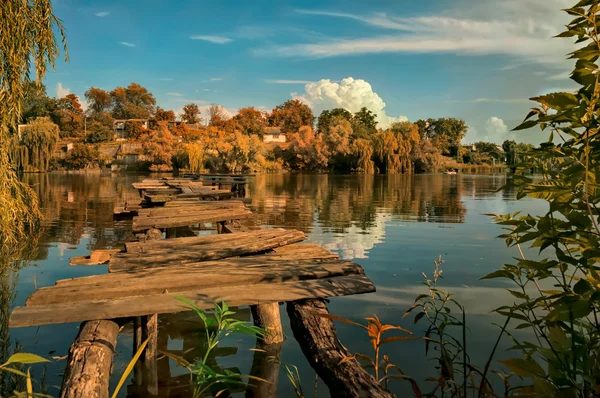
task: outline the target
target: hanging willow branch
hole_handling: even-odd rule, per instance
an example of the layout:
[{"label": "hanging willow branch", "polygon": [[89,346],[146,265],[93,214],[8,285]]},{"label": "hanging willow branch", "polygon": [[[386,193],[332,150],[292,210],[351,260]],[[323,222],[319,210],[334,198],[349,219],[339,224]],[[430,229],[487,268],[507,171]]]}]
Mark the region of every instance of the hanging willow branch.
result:
[{"label": "hanging willow branch", "polygon": [[20,182],[9,157],[11,137],[15,132],[20,119],[21,107],[24,97],[24,85],[30,78],[33,68],[38,85],[45,75],[48,66],[54,67],[54,62],[61,52],[53,30],[57,29],[61,37],[66,59],[68,59],[66,48],[65,33],[60,20],[53,14],[50,0],[1,0],[0,5],[0,183],[0,246],[13,245],[26,235],[29,230],[38,226],[41,218],[36,195],[28,186]]}]

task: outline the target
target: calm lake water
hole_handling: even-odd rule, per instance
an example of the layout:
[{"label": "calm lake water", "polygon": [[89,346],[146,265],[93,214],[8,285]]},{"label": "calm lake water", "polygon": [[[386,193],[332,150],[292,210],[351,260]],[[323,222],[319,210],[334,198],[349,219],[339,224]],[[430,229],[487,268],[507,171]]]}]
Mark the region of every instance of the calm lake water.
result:
[{"label": "calm lake water", "polygon": [[[504,289],[509,286],[500,281],[480,281],[479,278],[509,262],[516,253],[506,248],[503,240],[494,238],[502,232],[485,214],[523,211],[538,214],[544,203],[531,200],[516,201],[514,192],[502,188],[506,176],[459,175],[371,176],[295,175],[258,175],[247,190],[256,217],[246,223],[250,228],[278,227],[295,228],[305,232],[310,240],[360,264],[377,287],[377,293],[330,299],[330,313],[359,322],[376,313],[383,322],[400,325],[422,335],[422,325],[402,316],[417,295],[424,292],[422,272],[431,274],[434,259],[444,258],[442,288],[451,291],[467,309],[469,329],[468,343],[472,361],[482,367],[498,334],[498,328],[491,323],[503,321],[489,312],[494,308],[512,301]],[[56,280],[108,272],[106,266],[72,267],[68,265],[70,257],[88,255],[90,250],[119,247],[132,236],[131,221],[113,221],[113,207],[119,202],[140,200],[131,183],[148,177],[90,174],[48,174],[24,176],[39,194],[46,221],[43,231],[26,243],[23,258],[1,273],[2,310],[0,314],[0,356],[5,357],[15,349],[55,358],[49,365],[35,367],[34,378],[40,382],[36,388],[57,396],[69,346],[77,334],[79,323],[15,329],[8,329],[8,315],[14,306],[21,305],[36,288],[53,285]],[[191,361],[204,353],[203,332],[197,320],[186,314],[160,316],[160,346]],[[392,361],[425,386],[424,378],[435,375],[434,363],[424,356],[424,342],[399,342],[388,345],[386,352]],[[214,367],[250,373],[253,360],[255,340],[235,335],[227,338],[211,360]],[[280,353],[281,361],[299,366],[306,397],[313,395],[315,376],[291,333],[284,306],[280,308],[287,338]],[[186,371],[163,358],[159,363],[161,382],[159,392],[160,397],[189,396]],[[338,336],[351,352],[372,353],[368,337],[359,328],[338,323]],[[131,357],[132,336],[127,325],[119,336],[111,392]],[[281,372],[277,397],[293,396],[290,384]],[[399,397],[410,393],[410,385],[395,380],[390,387]],[[10,377],[2,375],[1,396],[15,385]],[[144,396],[139,390],[130,385],[122,389],[121,396]],[[327,389],[320,381],[317,388],[317,396],[330,396]],[[239,308],[240,318],[250,320],[249,308]]]}]

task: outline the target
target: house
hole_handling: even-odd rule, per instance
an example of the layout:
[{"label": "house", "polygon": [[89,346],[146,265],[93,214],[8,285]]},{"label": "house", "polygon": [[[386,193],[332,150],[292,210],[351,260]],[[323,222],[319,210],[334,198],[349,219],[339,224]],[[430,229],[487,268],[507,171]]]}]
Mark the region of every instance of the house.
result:
[{"label": "house", "polygon": [[281,132],[281,128],[279,127],[267,127],[264,132],[263,135],[263,142],[266,143],[285,143],[286,141],[286,136],[285,134]]},{"label": "house", "polygon": [[118,139],[123,139],[128,137],[125,131],[126,122],[138,122],[145,128],[149,128],[149,119],[115,119],[113,122],[113,129]]}]

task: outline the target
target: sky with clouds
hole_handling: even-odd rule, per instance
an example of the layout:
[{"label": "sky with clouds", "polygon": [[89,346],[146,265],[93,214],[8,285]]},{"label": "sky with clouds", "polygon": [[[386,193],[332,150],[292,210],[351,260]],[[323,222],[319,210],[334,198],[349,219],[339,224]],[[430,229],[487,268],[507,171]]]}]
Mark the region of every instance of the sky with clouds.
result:
[{"label": "sky with clouds", "polygon": [[232,113],[246,105],[268,110],[291,98],[301,99],[311,106],[317,115],[323,109],[342,107],[354,112],[364,106],[376,113],[381,124],[432,117],[456,117],[464,119],[470,127],[466,142],[481,140],[501,142],[507,138],[536,143],[546,138],[545,134],[532,130],[515,134],[509,130],[518,124],[533,104],[526,98],[558,90],[573,90],[576,86],[567,78],[571,65],[564,55],[574,48],[570,40],[550,38],[560,32],[569,19],[560,9],[571,6],[574,0],[371,0],[267,0],[214,2],[190,0],[171,2],[160,0],[54,0],[55,13],[62,19],[67,32],[70,61],[57,63],[55,72],[50,72],[46,80],[49,94],[62,96],[72,92],[81,96],[91,86],[109,89],[135,81],[149,88],[162,108],[178,110],[191,101],[205,109],[212,103],[219,103]]}]

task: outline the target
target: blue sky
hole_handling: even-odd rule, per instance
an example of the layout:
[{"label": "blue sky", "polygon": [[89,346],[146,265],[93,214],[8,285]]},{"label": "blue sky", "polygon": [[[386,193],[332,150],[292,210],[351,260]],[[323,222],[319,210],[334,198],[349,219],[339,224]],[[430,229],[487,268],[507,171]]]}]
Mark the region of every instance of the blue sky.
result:
[{"label": "blue sky", "polygon": [[532,130],[515,137],[508,130],[520,122],[532,104],[527,98],[551,91],[573,89],[575,85],[567,78],[571,65],[563,55],[572,49],[572,43],[563,39],[550,39],[570,20],[559,10],[570,5],[574,0],[342,0],[169,1],[165,0],[54,0],[55,13],[62,19],[67,32],[70,62],[57,62],[56,72],[49,72],[46,81],[50,95],[62,95],[70,91],[81,96],[91,85],[109,90],[135,81],[149,88],[162,108],[178,110],[191,101],[205,107],[215,102],[232,111],[249,105],[268,110],[294,96],[306,101],[318,115],[322,109],[340,106],[352,110],[365,105],[377,113],[381,123],[388,123],[406,118],[411,121],[431,117],[462,117],[471,128],[465,141],[486,140],[500,142],[507,138],[536,143],[546,136]]}]

